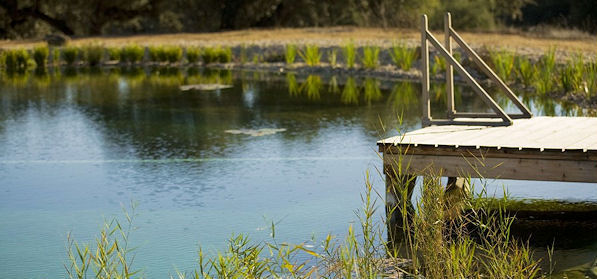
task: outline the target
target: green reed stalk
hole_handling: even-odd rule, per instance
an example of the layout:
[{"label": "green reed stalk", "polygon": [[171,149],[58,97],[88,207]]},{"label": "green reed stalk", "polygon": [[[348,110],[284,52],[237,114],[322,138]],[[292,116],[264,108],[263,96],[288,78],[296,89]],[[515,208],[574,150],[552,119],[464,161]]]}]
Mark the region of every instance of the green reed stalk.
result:
[{"label": "green reed stalk", "polygon": [[343,51],[345,60],[347,67],[351,69],[354,68],[356,60],[356,50],[354,42],[351,40],[343,47]]},{"label": "green reed stalk", "polygon": [[301,57],[305,62],[307,65],[312,66],[316,66],[320,64],[321,54],[319,51],[319,47],[318,46],[313,44],[314,45],[306,45],[304,50],[298,52]]},{"label": "green reed stalk", "polygon": [[296,45],[292,44],[288,44],[286,45],[285,54],[285,60],[287,65],[291,65],[294,64],[297,52],[297,50]]},{"label": "green reed stalk", "polygon": [[361,62],[364,68],[369,69],[376,69],[379,63],[379,53],[380,51],[379,47],[375,46],[367,46],[363,48],[363,56]]},{"label": "green reed stalk", "polygon": [[417,58],[416,51],[414,48],[408,48],[405,44],[401,43],[394,43],[390,51],[390,55],[395,65],[406,71],[411,69],[414,62]]},{"label": "green reed stalk", "polygon": [[49,53],[49,48],[46,46],[38,46],[33,49],[33,58],[37,67],[40,68],[44,68],[47,66]]}]

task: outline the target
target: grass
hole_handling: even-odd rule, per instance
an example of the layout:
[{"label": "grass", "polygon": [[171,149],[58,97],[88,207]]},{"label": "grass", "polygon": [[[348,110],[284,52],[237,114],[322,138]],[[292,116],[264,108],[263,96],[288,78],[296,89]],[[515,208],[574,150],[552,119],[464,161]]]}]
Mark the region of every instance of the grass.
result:
[{"label": "grass", "polygon": [[108,59],[111,61],[119,61],[121,56],[121,48],[113,47],[109,47],[108,49],[107,47]]},{"label": "grass", "polygon": [[352,40],[350,41],[344,45],[343,50],[345,62],[346,66],[351,69],[354,68],[356,60],[356,50],[354,42]]},{"label": "grass", "polygon": [[166,62],[168,58],[167,57],[166,51],[164,46],[152,46],[148,48],[148,56],[150,61],[157,62]]},{"label": "grass", "polygon": [[62,49],[62,58],[66,63],[66,64],[70,66],[77,62],[79,54],[79,48],[77,47],[72,46],[68,46],[63,48]]},{"label": "grass", "polygon": [[308,66],[316,66],[320,64],[320,60],[322,56],[317,45],[312,44],[310,45],[306,45],[303,50],[299,50],[298,54]]},{"label": "grass", "polygon": [[201,57],[204,64],[219,63],[228,63],[232,61],[232,53],[231,49],[227,47],[223,48],[218,46],[219,47],[207,47],[202,50]]},{"label": "grass", "polygon": [[294,64],[297,52],[297,50],[296,45],[292,44],[287,44],[285,50],[285,60],[287,65],[291,65]]},{"label": "grass", "polygon": [[144,57],[145,53],[145,51],[144,47],[134,44],[130,44],[126,46],[125,46],[121,49],[120,56],[120,62],[127,63],[138,63],[142,61]]},{"label": "grass", "polygon": [[390,50],[390,53],[392,60],[396,66],[400,67],[403,70],[407,71],[411,69],[415,60],[417,59],[416,50],[412,48],[407,47],[404,43],[394,43]]},{"label": "grass", "polygon": [[554,91],[555,78],[554,76],[556,68],[555,61],[555,48],[550,48],[545,55],[541,57],[539,63],[537,81],[536,79],[535,86],[536,90],[539,95],[545,95]]},{"label": "grass", "polygon": [[83,55],[84,59],[88,64],[90,66],[96,66],[100,64],[102,62],[105,50],[103,46],[96,44],[89,44],[91,45],[84,46],[83,49]]},{"label": "grass", "polygon": [[336,67],[337,65],[337,49],[333,48],[335,49],[330,49],[327,54],[328,62],[331,67]]},{"label": "grass", "polygon": [[516,61],[515,73],[516,73],[519,80],[525,87],[530,87],[536,79],[537,73],[537,69],[529,59],[521,56],[517,56],[515,61]]},{"label": "grass", "polygon": [[369,69],[374,69],[378,67],[379,63],[379,54],[380,50],[379,47],[373,46],[367,46],[363,48],[363,55],[361,61],[362,64],[364,68]]},{"label": "grass", "polygon": [[445,59],[442,57],[438,55],[435,55],[433,59],[433,62],[431,67],[431,71],[432,75],[435,75],[439,73],[439,71],[445,71],[447,67],[447,63]]},{"label": "grass", "polygon": [[578,92],[582,90],[583,82],[583,77],[585,69],[584,65],[585,65],[582,54],[578,54],[572,59],[563,67],[559,73],[559,78],[560,84],[564,92]]},{"label": "grass", "polygon": [[28,65],[29,57],[29,53],[24,49],[15,49],[11,50],[7,50],[3,52],[3,58],[5,67],[9,71],[21,71],[27,69]]},{"label": "grass", "polygon": [[200,48],[196,47],[187,47],[186,50],[186,60],[190,63],[194,64],[198,62],[200,58]]},{"label": "grass", "polygon": [[49,52],[49,48],[46,46],[40,46],[33,48],[33,60],[35,61],[36,67],[40,68],[44,68],[47,66],[48,62]]},{"label": "grass", "polygon": [[514,53],[504,50],[490,50],[489,53],[490,58],[496,73],[500,79],[502,79],[505,83],[511,80],[516,55]]},{"label": "grass", "polygon": [[181,47],[179,46],[167,46],[165,47],[164,47],[166,55],[167,61],[172,64],[176,63],[181,61],[183,56],[183,51]]}]

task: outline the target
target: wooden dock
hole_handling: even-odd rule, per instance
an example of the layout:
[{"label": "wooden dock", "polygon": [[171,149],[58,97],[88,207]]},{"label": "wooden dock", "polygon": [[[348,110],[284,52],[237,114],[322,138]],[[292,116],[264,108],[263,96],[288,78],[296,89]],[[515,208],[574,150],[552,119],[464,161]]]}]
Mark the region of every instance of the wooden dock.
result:
[{"label": "wooden dock", "polygon": [[581,117],[535,117],[527,119],[518,119],[510,126],[471,126],[453,125],[431,126],[379,141],[379,151],[383,153],[385,167],[397,167],[398,162],[411,175],[420,175],[432,173],[449,177],[477,177],[511,179],[578,182],[597,182],[597,118]]}]

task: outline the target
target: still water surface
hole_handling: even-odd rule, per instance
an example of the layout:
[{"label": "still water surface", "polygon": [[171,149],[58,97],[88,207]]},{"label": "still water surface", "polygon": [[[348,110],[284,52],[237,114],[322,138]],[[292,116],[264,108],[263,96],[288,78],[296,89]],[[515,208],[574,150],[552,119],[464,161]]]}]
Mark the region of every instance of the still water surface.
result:
[{"label": "still water surface", "polygon": [[[374,143],[382,137],[396,134],[397,113],[403,116],[403,129],[410,130],[420,127],[419,85],[415,83],[379,81],[374,79],[305,77],[284,74],[166,69],[118,69],[104,71],[72,70],[48,74],[2,75],[0,88],[0,278],[55,278],[64,277],[68,231],[77,241],[91,241],[105,220],[121,215],[121,207],[138,202],[132,242],[138,248],[135,264],[148,278],[165,278],[177,271],[195,269],[199,244],[209,252],[223,247],[232,233],[246,233],[256,241],[269,238],[269,223],[277,222],[276,239],[297,243],[322,238],[328,233],[343,236],[360,203],[366,172],[370,172],[376,189],[383,192],[383,183],[377,170],[382,166]],[[567,200],[597,200],[596,184],[519,181],[490,181],[490,192],[501,194],[504,185],[515,198],[553,198]],[[597,239],[590,238],[578,245],[557,249],[567,263],[563,268],[584,264],[597,254]],[[536,115],[581,115],[586,113],[571,105],[554,103],[551,99],[535,99],[525,96],[525,101]],[[458,110],[488,111],[486,107],[465,88],[457,87]],[[209,92],[179,91],[179,84],[226,82],[234,87]],[[443,110],[442,84],[435,84],[432,89],[434,114],[439,116]],[[259,129],[279,129],[276,133],[259,135],[249,133]],[[498,98],[499,103],[512,112],[512,106],[504,98]]]}]

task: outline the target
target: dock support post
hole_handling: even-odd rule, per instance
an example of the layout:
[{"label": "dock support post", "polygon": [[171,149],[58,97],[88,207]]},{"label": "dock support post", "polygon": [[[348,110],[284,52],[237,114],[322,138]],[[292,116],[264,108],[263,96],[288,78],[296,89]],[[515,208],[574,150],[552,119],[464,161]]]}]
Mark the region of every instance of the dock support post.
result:
[{"label": "dock support post", "polygon": [[410,222],[410,220],[406,220],[403,218],[410,218],[414,210],[411,199],[417,176],[404,174],[399,175],[392,169],[386,168],[385,174],[386,178],[386,208],[388,247],[391,249],[399,247],[394,244],[404,238],[404,221]]},{"label": "dock support post", "polygon": [[422,124],[423,127],[430,125],[431,121],[430,104],[429,92],[430,88],[429,69],[429,49],[427,36],[428,28],[428,23],[427,16],[423,14],[422,18],[421,37],[421,52],[422,74],[421,78],[422,88],[422,109],[423,113]]},{"label": "dock support post", "polygon": [[470,186],[469,179],[462,177],[448,177],[448,181],[446,186],[444,198],[445,198],[446,214],[449,219],[454,219],[459,214],[462,209],[463,203],[465,199],[469,196],[471,191]]},{"label": "dock support post", "polygon": [[[447,63],[446,68],[446,81],[447,103],[447,115],[448,119],[453,119],[455,114],[454,97],[453,74],[453,66],[449,63]],[[452,42],[450,33],[451,23],[451,15],[449,12],[445,14],[444,21],[445,45],[448,54],[452,56]]]}]

